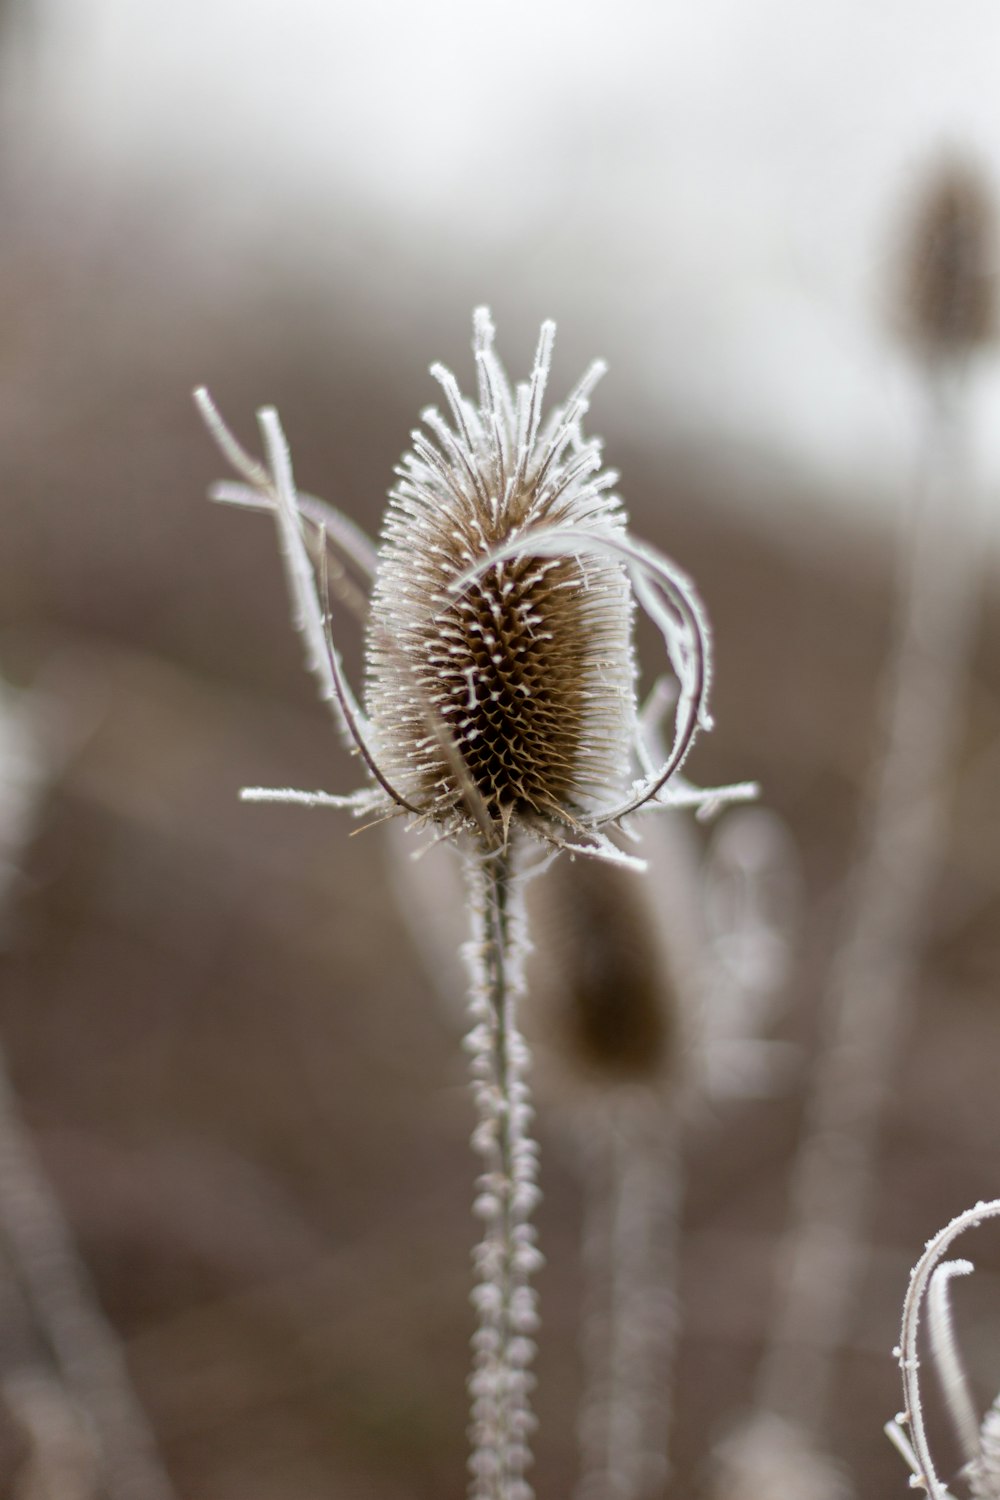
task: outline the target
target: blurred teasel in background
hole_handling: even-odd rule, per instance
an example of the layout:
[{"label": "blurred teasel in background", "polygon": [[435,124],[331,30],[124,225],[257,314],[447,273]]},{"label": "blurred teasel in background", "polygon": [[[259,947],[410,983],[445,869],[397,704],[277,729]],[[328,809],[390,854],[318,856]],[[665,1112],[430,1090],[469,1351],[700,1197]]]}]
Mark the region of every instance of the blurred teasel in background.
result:
[{"label": "blurred teasel in background", "polygon": [[808,1452],[834,1495],[844,1482],[823,1454],[837,1353],[845,1346],[859,1287],[874,1200],[875,1156],[890,1080],[906,1039],[937,864],[945,847],[951,788],[964,721],[968,663],[979,604],[982,554],[968,427],[972,356],[986,350],[995,330],[994,208],[988,186],[972,165],[953,159],[930,170],[895,262],[891,301],[911,363],[921,419],[914,435],[914,476],[900,520],[892,636],[881,687],[878,723],[854,868],[847,884],[838,940],[829,960],[822,1002],[822,1038],[791,1179],[789,1224],[765,1347],[757,1378],[757,1411],[730,1445],[730,1462],[753,1462],[759,1435],[778,1432],[787,1452]]},{"label": "blurred teasel in background", "polygon": [[942,160],[924,181],[908,227],[907,244],[902,248],[901,293],[898,311],[901,328],[921,358],[934,365],[958,361],[989,344],[996,336],[996,283],[998,271],[995,209],[989,184],[975,164],[956,156]]},{"label": "blurred teasel in background", "polygon": [[647,876],[593,861],[558,861],[535,881],[527,894],[534,948],[529,960],[525,1025],[538,1064],[538,1099],[561,1125],[579,1169],[584,1200],[581,1258],[585,1281],[579,1340],[584,1380],[578,1419],[580,1469],[577,1500],[644,1500],[661,1493],[668,1472],[674,1360],[679,1326],[677,1259],[683,1190],[682,1127],[697,1105],[700,1081],[697,938],[677,920],[697,895],[697,866],[687,870],[678,890],[663,852],[678,814],[666,814],[643,841],[650,867]]}]

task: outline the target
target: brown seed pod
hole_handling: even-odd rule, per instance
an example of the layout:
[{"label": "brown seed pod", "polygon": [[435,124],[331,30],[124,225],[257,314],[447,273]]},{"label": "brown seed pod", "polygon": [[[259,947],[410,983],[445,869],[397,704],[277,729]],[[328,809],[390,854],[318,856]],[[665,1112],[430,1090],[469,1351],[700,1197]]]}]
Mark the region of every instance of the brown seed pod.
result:
[{"label": "brown seed pod", "polygon": [[[670,788],[700,730],[710,728],[711,647],[708,622],[693,584],[670,559],[628,533],[614,473],[603,468],[600,442],[581,430],[591,391],[605,368],[596,361],[561,406],[542,417],[555,325],[543,324],[531,377],[512,388],[493,348],[494,325],[482,307],[473,320],[479,401],[464,398],[449,370],[431,367],[445,394],[450,420],[429,409],[398,469],[378,552],[347,517],[296,489],[288,447],[274,409],[258,413],[267,459],[262,465],[240,446],[203,389],[195,397],[209,430],[244,482],[213,486],[214,499],[275,514],[294,612],[310,667],[344,737],[366,766],[370,784],[347,797],[281,788],[244,788],[244,799],[347,808],[370,821],[405,814],[443,839],[466,842],[487,858],[505,849],[512,834],[632,867],[640,864],[607,834],[644,809],[670,804],[717,806],[746,788]],[[654,767],[640,741],[631,628],[637,601],[662,635],[677,686],[671,745]],[[372,582],[367,616],[364,709],[355,698],[329,625],[327,548]]]},{"label": "brown seed pod", "polygon": [[610,1093],[627,1089],[674,1101],[692,1080],[695,1070],[692,1059],[694,974],[688,956],[675,951],[657,870],[656,852],[646,840],[653,870],[649,879],[610,864],[593,861],[559,861],[531,884],[527,894],[534,951],[528,961],[528,1002],[524,1021],[538,1061],[540,1089]]},{"label": "brown seed pod", "polygon": [[[608,557],[531,556],[531,531],[596,523],[622,533],[625,512],[610,490],[616,476],[602,471],[598,445],[579,436],[579,421],[600,368],[595,366],[567,404],[540,429],[540,411],[552,345],[552,324],[544,326],[531,384],[516,401],[492,352],[492,324],[479,316],[476,349],[483,395],[478,410],[462,397],[449,373],[435,368],[451,407],[453,432],[434,411],[423,414],[437,442],[416,431],[390,498],[372,597],[366,666],[366,704],[381,765],[389,781],[437,822],[462,814],[472,796],[504,837],[512,817],[554,820],[573,827],[575,816],[595,806],[607,788],[626,785],[635,712],[631,593],[623,564]],[[524,538],[524,553],[489,565],[456,594],[455,583],[513,537]]]},{"label": "brown seed pod", "polygon": [[905,330],[911,342],[929,359],[955,359],[992,340],[996,330],[996,230],[992,195],[982,175],[972,165],[957,158],[942,163],[925,184],[907,235],[904,264],[902,310]]}]

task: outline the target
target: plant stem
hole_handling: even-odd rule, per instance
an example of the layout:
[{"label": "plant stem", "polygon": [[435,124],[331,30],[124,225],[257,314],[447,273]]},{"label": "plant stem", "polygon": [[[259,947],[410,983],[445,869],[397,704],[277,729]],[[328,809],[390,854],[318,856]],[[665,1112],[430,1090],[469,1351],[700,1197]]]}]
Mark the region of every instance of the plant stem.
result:
[{"label": "plant stem", "polygon": [[835,1352],[845,1339],[863,1268],[864,1241],[873,1190],[872,1158],[893,1064],[903,1042],[916,981],[934,869],[946,834],[948,778],[955,753],[981,572],[973,518],[962,506],[964,450],[959,392],[932,381],[918,505],[902,562],[895,650],[884,689],[884,750],[872,782],[869,841],[855,872],[841,939],[824,1000],[825,1048],[819,1062],[792,1183],[792,1222],[787,1243],[783,1283],[758,1384],[760,1405],[814,1429],[822,1426],[829,1404]]},{"label": "plant stem", "polygon": [[158,1454],[153,1433],[131,1385],[123,1348],[101,1309],[72,1239],[70,1230],[19,1110],[0,1052],[0,1243],[49,1348],[65,1389],[89,1420],[96,1439],[106,1500],[173,1500],[174,1490]]},{"label": "plant stem", "polygon": [[532,1491],[524,1476],[531,1462],[530,1439],[535,1423],[530,1408],[537,1303],[529,1278],[541,1262],[529,1217],[537,1200],[537,1148],[529,1133],[532,1114],[525,1077],[529,1054],[517,1027],[516,1004],[523,990],[522,963],[526,946],[521,877],[516,870],[514,853],[506,850],[495,854],[469,856],[468,871],[475,936],[465,952],[469,963],[471,1030],[467,1039],[478,1120],[471,1140],[485,1167],[477,1182],[474,1212],[485,1222],[482,1239],[473,1256],[477,1279],[472,1298],[478,1313],[470,1381],[471,1417],[470,1500],[531,1500]]},{"label": "plant stem", "polygon": [[647,1500],[662,1494],[669,1473],[667,1449],[672,1397],[672,1373],[679,1322],[676,1289],[681,1176],[677,1120],[668,1110],[645,1111],[632,1099],[609,1111],[597,1132],[592,1126],[582,1141],[587,1203],[584,1249],[589,1305],[583,1330],[582,1349],[586,1383],[580,1411],[581,1474],[575,1500]]}]

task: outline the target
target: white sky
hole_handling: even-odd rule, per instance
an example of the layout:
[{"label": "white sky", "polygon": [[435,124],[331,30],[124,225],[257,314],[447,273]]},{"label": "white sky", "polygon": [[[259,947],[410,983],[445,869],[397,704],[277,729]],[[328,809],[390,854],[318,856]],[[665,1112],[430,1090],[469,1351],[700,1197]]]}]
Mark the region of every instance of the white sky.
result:
[{"label": "white sky", "polygon": [[[452,327],[468,320],[467,295],[559,318],[575,352],[609,354],[614,376],[603,399],[626,406],[636,423],[717,435],[804,463],[839,486],[863,477],[888,484],[907,445],[903,387],[882,335],[894,220],[932,152],[947,144],[971,149],[1000,184],[1000,4],[992,0],[508,0],[325,0],[35,0],[43,13],[35,78],[47,150],[73,157],[117,192],[145,189],[159,174],[199,209],[213,201],[217,233],[294,248],[294,256],[333,261],[360,222],[378,227],[379,254],[356,262],[365,295],[389,308],[412,287],[406,268],[418,265],[421,290]],[[1000,378],[990,369],[981,383],[979,428],[987,474],[1000,480]]]}]

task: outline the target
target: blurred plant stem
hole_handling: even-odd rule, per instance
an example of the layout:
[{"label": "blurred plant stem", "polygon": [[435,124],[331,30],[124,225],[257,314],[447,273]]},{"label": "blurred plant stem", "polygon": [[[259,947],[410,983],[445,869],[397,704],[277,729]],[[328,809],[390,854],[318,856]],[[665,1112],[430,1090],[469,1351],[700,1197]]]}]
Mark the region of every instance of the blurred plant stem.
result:
[{"label": "blurred plant stem", "polygon": [[680,1159],[680,1123],[670,1106],[642,1108],[636,1100],[620,1099],[608,1104],[602,1128],[581,1133],[581,1154],[586,1195],[586,1217],[583,1246],[588,1302],[581,1335],[585,1380],[579,1423],[582,1470],[576,1500],[652,1500],[661,1495],[668,1472],[667,1450],[672,1402],[672,1377],[679,1318],[676,1278],[683,1176]]},{"label": "blurred plant stem", "polygon": [[979,572],[975,528],[968,510],[962,367],[927,364],[927,414],[915,509],[900,556],[896,639],[882,695],[883,747],[871,780],[867,845],[851,880],[842,930],[823,1003],[824,1038],[793,1173],[790,1227],[782,1261],[778,1298],[757,1390],[759,1406],[815,1431],[822,1429],[829,1403],[835,1352],[845,1342],[864,1264],[863,1250],[872,1194],[872,1159],[885,1099],[905,1035],[932,883],[947,823],[950,770],[962,720],[967,660],[978,598]]},{"label": "blurred plant stem", "polygon": [[120,1342],[100,1308],[60,1206],[21,1115],[0,1054],[0,1236],[37,1325],[55,1361],[65,1391],[89,1421],[96,1441],[103,1489],[109,1500],[174,1500],[174,1492],[156,1450],[155,1439],[132,1388]]}]

